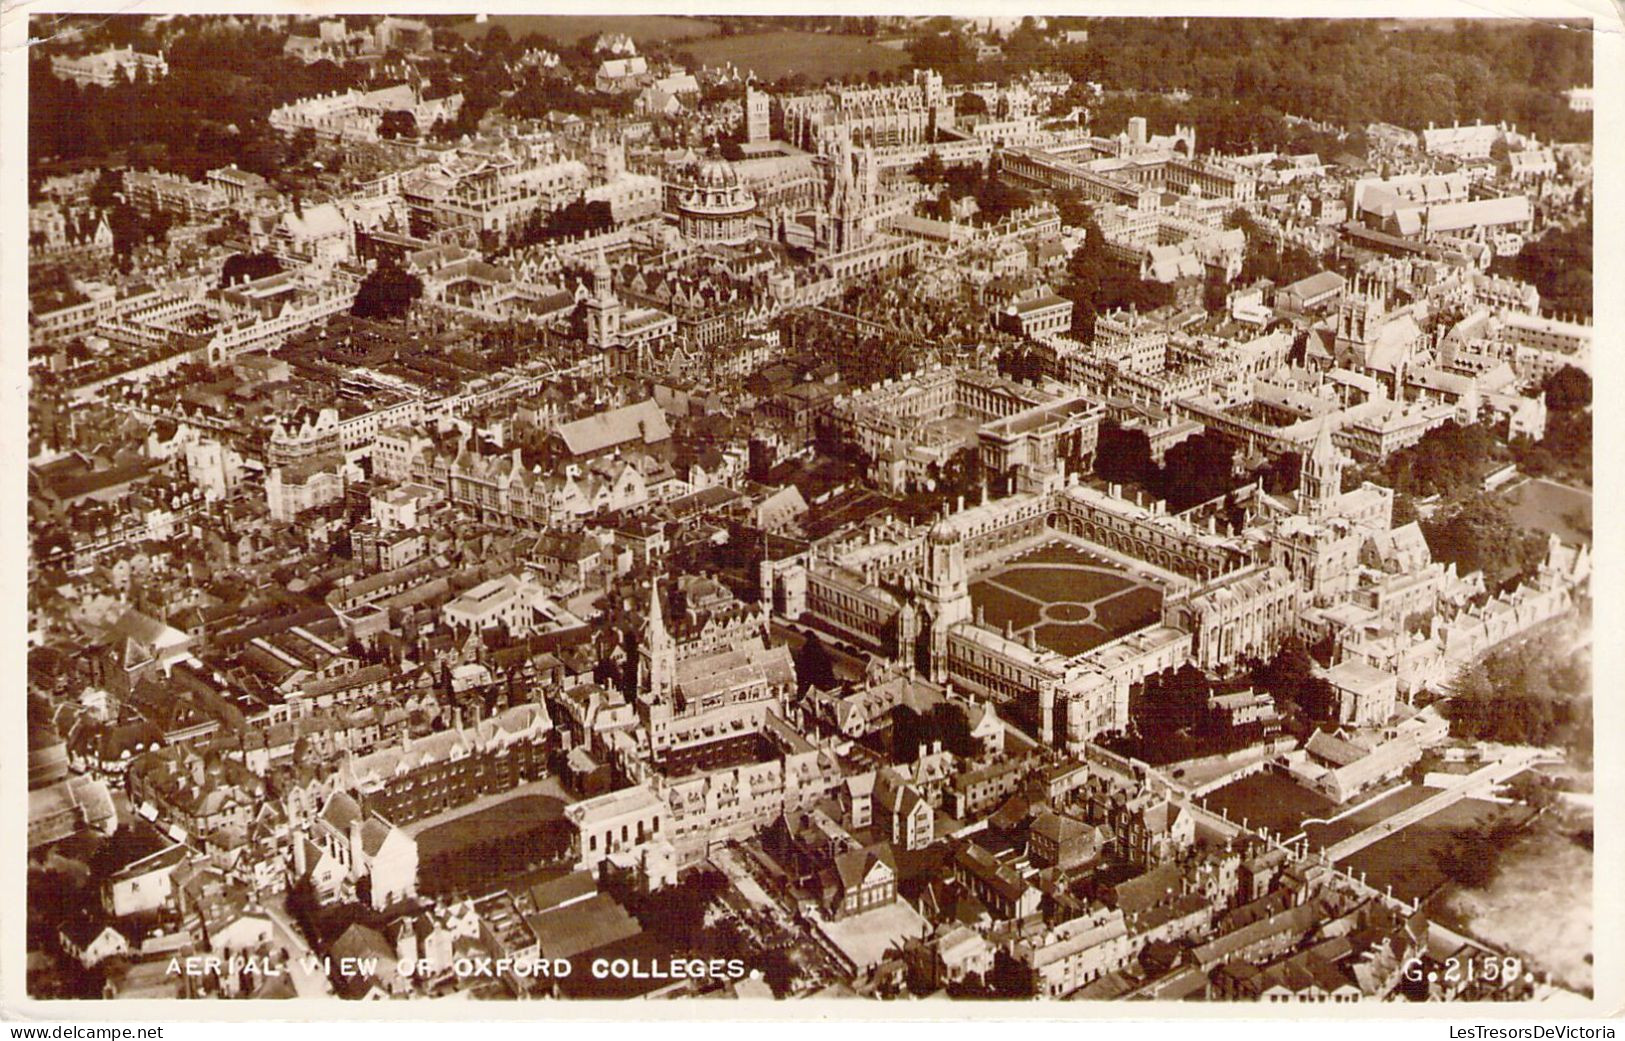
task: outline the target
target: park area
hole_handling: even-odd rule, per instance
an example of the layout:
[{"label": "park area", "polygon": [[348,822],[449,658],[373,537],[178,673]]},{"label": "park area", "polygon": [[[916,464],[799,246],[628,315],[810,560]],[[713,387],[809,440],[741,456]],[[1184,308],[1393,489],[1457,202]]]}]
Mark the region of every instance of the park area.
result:
[{"label": "park area", "polygon": [[1590,545],[1592,538],[1592,494],[1588,491],[1541,478],[1535,478],[1512,485],[1502,493],[1508,502],[1513,520],[1522,527],[1546,533],[1555,533],[1564,543]]},{"label": "park area", "polygon": [[1055,541],[1016,557],[970,585],[971,600],[986,626],[1024,640],[1030,633],[1037,643],[1070,658],[1154,622],[1161,612],[1162,591],[1154,583],[1125,574],[1120,568],[1070,543]]},{"label": "park area", "polygon": [[513,40],[519,40],[531,33],[538,33],[568,44],[599,33],[628,35],[638,44],[715,35],[721,30],[716,23],[701,19],[666,15],[550,15],[500,14],[490,16],[484,22],[466,21],[456,25],[456,31],[468,39],[482,39],[492,27],[501,25]]},{"label": "park area", "polygon": [[794,31],[781,31],[686,41],[681,47],[702,64],[716,66],[731,63],[743,72],[754,72],[759,79],[770,81],[800,73],[814,82],[853,75],[866,76],[870,71],[887,72],[906,66],[910,60],[908,54],[877,45],[862,37]]}]

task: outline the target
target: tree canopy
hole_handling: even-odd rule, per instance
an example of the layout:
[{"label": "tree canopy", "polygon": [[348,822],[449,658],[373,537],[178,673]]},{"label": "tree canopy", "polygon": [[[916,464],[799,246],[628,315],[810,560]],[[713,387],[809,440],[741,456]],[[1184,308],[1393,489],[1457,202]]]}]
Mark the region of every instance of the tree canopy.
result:
[{"label": "tree canopy", "polygon": [[1472,496],[1446,514],[1422,521],[1421,527],[1434,559],[1446,563],[1454,563],[1462,573],[1478,570],[1484,573],[1487,585],[1493,589],[1512,582],[1532,571],[1546,556],[1545,537],[1516,525],[1505,501],[1493,495],[1481,493]]},{"label": "tree canopy", "polygon": [[365,277],[360,287],[350,312],[357,317],[380,319],[396,319],[404,317],[413,303],[422,296],[423,286],[421,279],[393,264],[382,263]]}]

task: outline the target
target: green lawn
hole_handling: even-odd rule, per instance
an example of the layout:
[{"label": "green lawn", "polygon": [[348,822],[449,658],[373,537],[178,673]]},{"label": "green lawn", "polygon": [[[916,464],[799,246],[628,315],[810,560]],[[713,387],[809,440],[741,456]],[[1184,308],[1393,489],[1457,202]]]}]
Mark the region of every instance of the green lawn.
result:
[{"label": "green lawn", "polygon": [[1411,784],[1388,795],[1381,800],[1331,824],[1309,824],[1304,829],[1311,844],[1323,848],[1337,843],[1437,794],[1439,790]]},{"label": "green lawn", "polygon": [[1592,538],[1592,496],[1590,492],[1544,479],[1532,479],[1516,485],[1505,493],[1513,519],[1521,526],[1545,533],[1556,533],[1566,544],[1590,544]]},{"label": "green lawn", "polygon": [[1263,826],[1289,836],[1298,832],[1304,819],[1326,817],[1336,812],[1336,806],[1331,801],[1304,788],[1285,776],[1267,770],[1231,783],[1207,795],[1203,800],[1209,809],[1216,811],[1223,809],[1233,821],[1239,823],[1245,817],[1253,829]]},{"label": "green lawn", "polygon": [[1076,546],[1058,540],[1029,551],[970,586],[971,597],[987,626],[1002,633],[1009,625],[1020,638],[1030,629],[1042,645],[1070,658],[1154,621],[1160,610],[1162,591],[1149,585],[1141,585],[1108,562]]}]

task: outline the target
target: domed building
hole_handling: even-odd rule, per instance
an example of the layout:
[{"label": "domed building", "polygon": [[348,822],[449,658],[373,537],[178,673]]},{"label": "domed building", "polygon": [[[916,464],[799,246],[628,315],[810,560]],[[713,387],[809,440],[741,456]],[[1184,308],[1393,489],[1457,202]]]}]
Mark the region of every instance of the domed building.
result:
[{"label": "domed building", "polygon": [[730,163],[720,158],[709,158],[693,167],[691,175],[677,193],[677,210],[680,230],[688,241],[702,245],[741,245],[753,238],[752,221],[757,205],[754,195],[742,182]]}]

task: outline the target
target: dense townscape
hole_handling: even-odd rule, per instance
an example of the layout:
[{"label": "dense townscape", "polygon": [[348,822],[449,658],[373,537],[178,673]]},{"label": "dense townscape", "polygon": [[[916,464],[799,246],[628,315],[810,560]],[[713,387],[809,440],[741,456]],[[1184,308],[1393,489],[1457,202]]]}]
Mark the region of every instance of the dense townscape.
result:
[{"label": "dense townscape", "polygon": [[1290,1002],[1525,1000],[1590,989],[1591,51],[1550,25],[1048,18],[34,16],[29,63],[28,988],[34,998],[963,998]]}]

